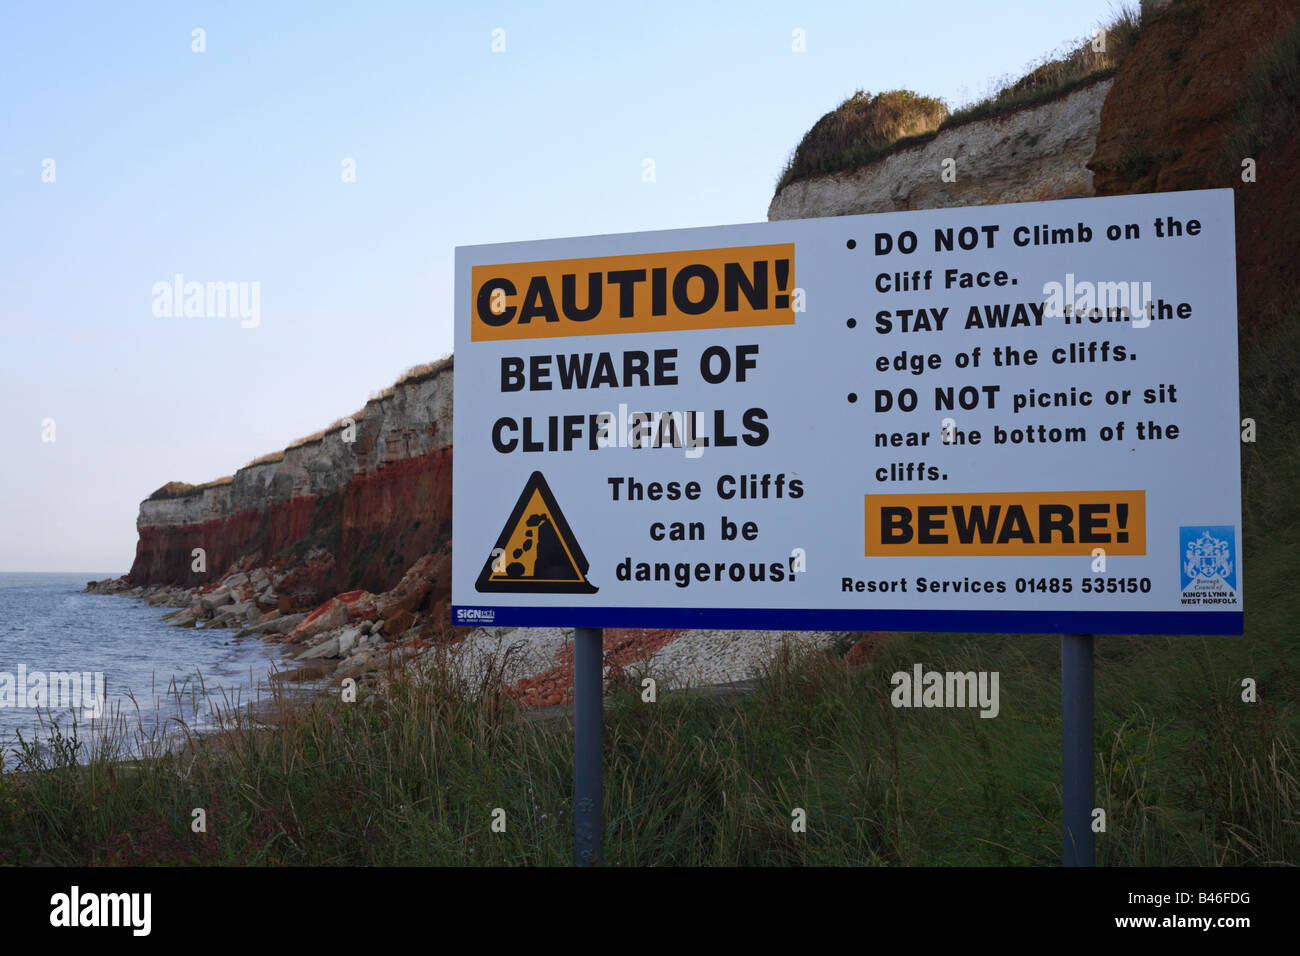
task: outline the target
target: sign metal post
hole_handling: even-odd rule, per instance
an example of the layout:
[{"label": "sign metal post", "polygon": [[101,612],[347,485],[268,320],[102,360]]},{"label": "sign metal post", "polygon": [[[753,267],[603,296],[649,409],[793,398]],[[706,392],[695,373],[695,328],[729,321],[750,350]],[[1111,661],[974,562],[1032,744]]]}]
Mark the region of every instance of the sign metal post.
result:
[{"label": "sign metal post", "polygon": [[1094,765],[1094,637],[1090,634],[1062,634],[1061,639],[1062,732],[1063,865],[1090,867],[1094,865],[1094,836],[1091,819],[1095,794]]},{"label": "sign metal post", "polygon": [[597,866],[602,862],[603,806],[602,801],[603,631],[599,628],[576,628],[574,634],[574,795],[575,863],[580,866]]}]

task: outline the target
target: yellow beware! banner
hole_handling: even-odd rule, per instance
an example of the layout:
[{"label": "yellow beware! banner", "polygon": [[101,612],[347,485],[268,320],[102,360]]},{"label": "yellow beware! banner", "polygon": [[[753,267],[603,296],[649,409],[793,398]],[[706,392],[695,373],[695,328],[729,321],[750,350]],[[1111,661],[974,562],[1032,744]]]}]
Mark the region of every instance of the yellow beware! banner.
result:
[{"label": "yellow beware! banner", "polygon": [[483,341],[794,324],[794,243],[479,266],[472,267],[472,341]]},{"label": "yellow beware! banner", "polygon": [[1146,555],[1145,490],[1091,491],[865,495],[865,554],[869,556],[960,556],[1091,555],[1095,548],[1104,549],[1107,555]]}]

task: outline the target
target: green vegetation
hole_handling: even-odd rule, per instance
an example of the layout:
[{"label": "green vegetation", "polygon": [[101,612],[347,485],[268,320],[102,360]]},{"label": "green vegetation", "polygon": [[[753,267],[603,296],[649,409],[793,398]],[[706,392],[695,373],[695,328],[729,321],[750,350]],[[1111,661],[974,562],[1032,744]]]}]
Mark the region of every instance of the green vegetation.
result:
[{"label": "green vegetation", "polygon": [[992,95],[970,106],[954,112],[944,127],[954,127],[964,123],[1010,112],[1062,96],[1082,86],[1113,75],[1135,45],[1140,31],[1141,15],[1125,7],[1104,28],[1105,50],[1095,50],[1092,38],[1083,41],[1061,56],[1046,56],[1026,74],[1012,81],[1004,81]]},{"label": "green vegetation", "polygon": [[1140,150],[1136,147],[1130,146],[1121,157],[1118,170],[1119,174],[1125,181],[1132,182],[1146,175],[1157,163],[1157,158]]},{"label": "green vegetation", "polygon": [[[859,668],[847,667],[840,649],[801,657],[779,653],[751,695],[723,700],[664,693],[657,704],[642,703],[634,679],[615,684],[606,724],[606,862],[613,864],[1055,864],[1059,858],[1059,641],[1047,636],[897,635],[882,643],[878,658]],[[346,704],[330,697],[270,714],[271,730],[240,716],[184,753],[165,755],[157,741],[136,740],[138,759],[124,764],[127,725],[80,764],[74,738],[20,747],[0,775],[0,863],[466,864],[565,864],[571,857],[571,728],[565,719],[522,718],[503,691],[500,669],[469,678],[436,666],[396,685],[391,697]],[[1246,636],[1239,638],[1097,638],[1097,804],[1107,811],[1108,831],[1097,839],[1099,862],[1111,865],[1262,865],[1300,862],[1300,637],[1295,581],[1300,580],[1300,448],[1288,423],[1300,401],[1300,345],[1294,313],[1280,331],[1249,337],[1241,344],[1241,414],[1258,422],[1258,442],[1242,446],[1246,567],[1250,578]],[[985,720],[972,710],[895,710],[888,702],[890,674],[918,662],[935,670],[1000,672],[1000,716]],[[190,832],[194,807],[207,809],[208,833]],[[791,832],[791,810],[807,810],[807,833]],[[1258,703],[1240,700],[1244,677],[1257,681]],[[506,809],[506,833],[489,830],[495,807]]]},{"label": "green vegetation", "polygon": [[1294,18],[1275,45],[1260,58],[1248,83],[1236,116],[1233,131],[1225,143],[1224,156],[1232,170],[1239,170],[1242,159],[1248,157],[1260,159],[1262,153],[1300,134],[1300,18]]},{"label": "green vegetation", "polygon": [[777,191],[793,181],[821,174],[864,165],[891,152],[902,144],[923,141],[935,132],[949,113],[947,105],[941,100],[923,96],[908,90],[895,90],[874,96],[859,90],[838,107],[821,118],[806,135],[793,154],[779,182]]},{"label": "green vegetation", "polygon": [[835,171],[857,168],[899,150],[929,140],[945,129],[1030,107],[1061,96],[1113,74],[1136,43],[1140,30],[1141,14],[1125,6],[1104,26],[1105,50],[1095,50],[1092,37],[1075,43],[1065,54],[1046,56],[1019,79],[1005,78],[988,97],[952,113],[943,101],[905,90],[892,91],[872,97],[859,91],[817,122],[793,152],[777,184],[776,193],[792,182]]}]

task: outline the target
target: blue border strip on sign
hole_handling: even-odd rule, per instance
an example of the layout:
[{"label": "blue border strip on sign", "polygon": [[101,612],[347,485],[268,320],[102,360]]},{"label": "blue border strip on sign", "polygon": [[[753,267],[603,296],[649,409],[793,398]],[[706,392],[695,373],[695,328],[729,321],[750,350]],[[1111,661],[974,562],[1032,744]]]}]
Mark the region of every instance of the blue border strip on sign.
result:
[{"label": "blue border strip on sign", "polygon": [[[1173,612],[910,610],[856,610],[669,608],[514,607],[454,605],[451,610],[453,624],[464,626],[487,625],[502,626],[790,630],[1005,633],[1047,634],[1084,633],[1174,635],[1239,635],[1243,633],[1244,612],[1238,611]],[[470,612],[463,619],[459,611]]]}]

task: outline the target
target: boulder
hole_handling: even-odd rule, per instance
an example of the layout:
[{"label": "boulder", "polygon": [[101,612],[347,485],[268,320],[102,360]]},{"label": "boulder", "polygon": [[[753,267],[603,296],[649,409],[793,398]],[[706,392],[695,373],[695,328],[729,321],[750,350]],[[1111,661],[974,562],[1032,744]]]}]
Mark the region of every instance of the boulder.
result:
[{"label": "boulder", "polygon": [[294,614],[285,615],[269,620],[264,625],[259,625],[259,629],[266,633],[281,634],[287,634],[293,631],[307,616],[305,612]]},{"label": "boulder", "polygon": [[347,607],[348,621],[357,621],[375,616],[376,610],[376,600],[374,595],[365,590],[349,591],[339,595],[335,598]]},{"label": "boulder", "polygon": [[201,596],[198,601],[204,610],[210,611],[232,602],[234,598],[227,589],[218,589]]},{"label": "boulder", "polygon": [[339,657],[340,641],[338,635],[327,639],[295,656],[300,661]]},{"label": "boulder", "polygon": [[289,639],[294,642],[301,642],[318,634],[338,628],[348,622],[348,606],[336,598],[332,598],[308,614],[291,632]]},{"label": "boulder", "polygon": [[399,583],[376,599],[376,605],[380,616],[386,618],[399,611],[418,611],[423,607],[429,594],[433,589],[446,562],[443,555],[428,554],[423,556],[408,569]]},{"label": "boulder", "polygon": [[410,628],[415,622],[415,614],[408,610],[399,610],[383,621],[383,630],[387,636],[397,635]]},{"label": "boulder", "polygon": [[193,608],[184,608],[180,610],[164,616],[173,626],[182,627],[195,627],[197,616]]},{"label": "boulder", "polygon": [[347,628],[338,637],[338,656],[343,657],[348,656],[357,643],[360,635],[360,628]]},{"label": "boulder", "polygon": [[269,674],[270,679],[287,682],[295,682],[319,680],[328,676],[332,669],[327,665],[310,665],[293,670]]},{"label": "boulder", "polygon": [[237,622],[244,623],[248,622],[250,611],[255,616],[261,612],[250,602],[223,605],[213,612],[209,626],[216,627],[228,627]]}]

